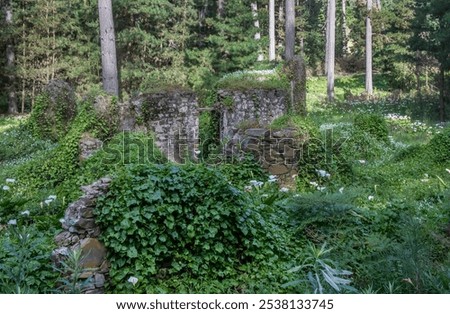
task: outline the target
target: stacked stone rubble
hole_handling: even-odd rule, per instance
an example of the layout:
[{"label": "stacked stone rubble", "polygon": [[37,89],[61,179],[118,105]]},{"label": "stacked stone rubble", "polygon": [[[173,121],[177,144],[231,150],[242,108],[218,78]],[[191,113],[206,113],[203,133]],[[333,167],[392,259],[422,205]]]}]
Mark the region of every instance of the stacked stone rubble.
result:
[{"label": "stacked stone rubble", "polygon": [[103,178],[90,185],[81,188],[84,194],[80,199],[70,204],[66,210],[62,223],[63,231],[55,237],[55,241],[58,246],[53,252],[53,259],[57,265],[68,256],[70,251],[81,250],[81,258],[80,263],[84,271],[79,278],[84,281],[87,279],[87,284],[83,285],[82,292],[87,294],[104,292],[104,286],[108,276],[109,268],[106,258],[106,249],[102,243],[98,240],[100,233],[100,229],[95,222],[94,211],[97,198],[106,193],[111,180],[108,178]]},{"label": "stacked stone rubble", "polygon": [[295,129],[289,128],[278,130],[274,130],[267,128],[250,128],[248,129],[242,129],[235,133],[233,137],[227,146],[226,154],[235,158],[244,154],[249,153],[253,155],[263,168],[267,170],[270,174],[279,176],[282,182],[286,183],[290,183],[296,175],[298,171],[297,165],[305,150],[309,137],[307,134],[301,134]]}]

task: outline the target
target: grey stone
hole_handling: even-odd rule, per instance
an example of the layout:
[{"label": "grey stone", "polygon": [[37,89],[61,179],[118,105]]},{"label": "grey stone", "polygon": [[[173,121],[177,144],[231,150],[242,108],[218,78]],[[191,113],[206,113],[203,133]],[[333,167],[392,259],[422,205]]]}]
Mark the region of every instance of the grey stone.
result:
[{"label": "grey stone", "polygon": [[81,161],[83,161],[89,158],[94,154],[100,149],[101,149],[103,145],[102,141],[93,137],[92,136],[92,135],[88,133],[84,133],[81,138],[79,143],[80,155],[79,157]]},{"label": "grey stone", "polygon": [[273,132],[273,136],[279,138],[289,139],[298,137],[298,131],[295,129],[291,128],[287,128],[287,129],[280,130]]},{"label": "grey stone", "polygon": [[96,225],[94,219],[88,219],[80,218],[75,222],[74,227],[81,229],[85,229],[86,230],[91,229],[96,227]]},{"label": "grey stone", "polygon": [[94,277],[94,285],[98,288],[103,287],[105,283],[105,276],[103,274],[97,273],[96,273]]},{"label": "grey stone", "polygon": [[84,207],[84,206],[80,208],[80,211],[81,217],[86,218],[92,218],[94,217],[93,210],[94,210],[92,206],[93,206],[94,201],[92,199],[88,199],[86,203],[87,203],[86,205],[90,207]]},{"label": "grey stone", "polygon": [[289,172],[289,170],[285,165],[281,164],[272,164],[268,169],[269,173],[273,175],[280,175],[285,174]]},{"label": "grey stone", "polygon": [[64,231],[55,236],[55,240],[56,244],[63,246],[69,245],[68,244],[69,240],[71,236],[71,233],[67,231]]},{"label": "grey stone", "polygon": [[245,135],[253,137],[262,138],[266,137],[269,133],[269,130],[262,128],[250,128],[245,131]]}]

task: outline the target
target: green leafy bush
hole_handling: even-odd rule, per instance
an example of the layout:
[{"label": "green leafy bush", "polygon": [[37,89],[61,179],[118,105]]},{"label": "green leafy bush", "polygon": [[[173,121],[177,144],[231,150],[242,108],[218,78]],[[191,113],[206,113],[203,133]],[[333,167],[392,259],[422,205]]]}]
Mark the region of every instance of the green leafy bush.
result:
[{"label": "green leafy bush", "polygon": [[52,239],[44,236],[32,226],[26,227],[22,227],[11,223],[6,230],[0,231],[0,293],[50,293],[54,288],[57,275],[53,270],[51,264],[50,255],[52,244]]},{"label": "green leafy bush", "polygon": [[[67,133],[59,142],[57,146],[53,149],[36,156],[33,160],[20,166],[18,170],[18,177],[23,182],[27,182],[31,186],[53,188],[74,177],[74,176],[80,168],[79,153],[79,142],[84,132],[88,132],[95,137],[101,137],[106,134],[105,128],[107,128],[94,112],[92,105],[88,103],[84,103],[79,108],[76,116],[71,124]],[[77,190],[77,187],[72,188]]]},{"label": "green leafy bush", "polygon": [[125,171],[114,180],[107,195],[98,202],[96,215],[103,232],[103,240],[110,253],[109,260],[111,264],[111,292],[127,292],[131,288],[127,280],[131,275],[139,279],[139,286],[133,287],[140,292],[154,292],[157,287],[161,285],[161,281],[169,282],[181,277],[222,279],[236,272],[238,265],[265,258],[263,247],[269,247],[264,218],[258,212],[245,205],[244,198],[241,192],[229,184],[227,179],[219,172],[201,165],[178,166],[177,165],[138,165],[127,167]]},{"label": "green leafy bush", "polygon": [[434,136],[426,147],[425,149],[427,154],[436,162],[441,163],[446,163],[448,166],[450,159],[450,127],[447,127],[440,133]]},{"label": "green leafy bush", "polygon": [[383,116],[375,114],[359,114],[354,119],[354,128],[359,131],[365,132],[371,135],[376,139],[384,142],[388,142],[388,129],[387,124]]},{"label": "green leafy bush", "polygon": [[47,90],[36,98],[30,118],[28,122],[33,134],[44,139],[58,140],[65,136],[69,130],[72,121],[76,115],[76,106],[75,97],[69,86],[63,85],[51,91]]},{"label": "green leafy bush", "polygon": [[339,157],[342,161],[346,161],[349,163],[354,163],[360,160],[370,161],[382,159],[384,154],[389,151],[390,146],[383,140],[380,140],[376,137],[369,133],[361,131],[357,129],[353,129],[349,134],[347,138],[342,139],[342,143],[339,147],[339,151],[335,155]]},{"label": "green leafy bush", "polygon": [[245,155],[242,159],[238,160],[233,160],[230,162],[226,161],[217,165],[217,169],[221,172],[231,185],[241,188],[249,184],[249,180],[254,180],[265,181],[267,175],[258,163],[251,155]]}]

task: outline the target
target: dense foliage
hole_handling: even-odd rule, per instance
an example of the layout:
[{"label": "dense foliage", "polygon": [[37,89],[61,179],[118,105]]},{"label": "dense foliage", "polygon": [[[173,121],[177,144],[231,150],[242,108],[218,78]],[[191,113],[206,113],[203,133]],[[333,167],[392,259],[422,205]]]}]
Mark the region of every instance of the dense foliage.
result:
[{"label": "dense foliage", "polygon": [[181,166],[168,164],[161,166],[138,166],[130,167],[116,178],[107,195],[97,205],[98,210],[97,215],[99,223],[104,231],[102,239],[110,249],[111,275],[111,289],[116,292],[127,292],[129,288],[128,277],[133,276],[139,279],[138,292],[156,292],[164,287],[170,291],[185,278],[200,280],[210,279],[221,280],[234,276],[241,265],[275,259],[274,252],[282,252],[283,241],[272,225],[269,213],[261,212],[254,204],[247,202],[244,193],[231,185],[219,171],[197,165]]}]

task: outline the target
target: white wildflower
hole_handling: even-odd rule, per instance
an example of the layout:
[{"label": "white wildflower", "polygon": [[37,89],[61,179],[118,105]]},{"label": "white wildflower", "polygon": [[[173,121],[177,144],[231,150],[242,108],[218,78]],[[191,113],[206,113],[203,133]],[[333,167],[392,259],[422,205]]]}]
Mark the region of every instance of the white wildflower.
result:
[{"label": "white wildflower", "polygon": [[342,187],[338,190],[339,192],[340,193],[342,194],[344,190],[344,187]]},{"label": "white wildflower", "polygon": [[322,192],[323,191],[327,188],[326,187],[320,186],[318,186],[317,189],[318,190]]},{"label": "white wildflower", "polygon": [[366,160],[359,160],[357,161],[361,164],[366,164]]},{"label": "white wildflower", "polygon": [[52,199],[48,199],[43,202],[47,205],[48,205],[52,202],[54,201]]},{"label": "white wildflower", "polygon": [[11,190],[10,189],[10,187],[6,185],[5,185],[1,188],[5,191]]},{"label": "white wildflower", "polygon": [[6,183],[15,183],[16,181],[16,180],[11,178],[7,178],[6,181]]},{"label": "white wildflower", "polygon": [[316,172],[320,177],[324,177],[329,178],[331,176],[330,173],[326,172],[328,171],[322,170],[316,170]]},{"label": "white wildflower", "polygon": [[450,174],[450,169],[445,169],[449,174]]},{"label": "white wildflower", "polygon": [[284,193],[289,191],[289,189],[285,187],[283,187],[280,189],[281,190],[279,191]]},{"label": "white wildflower", "polygon": [[29,216],[30,215],[30,211],[28,210],[24,210],[26,211],[22,211],[21,214],[22,215]]},{"label": "white wildflower", "polygon": [[49,195],[47,199],[50,200],[56,200],[57,196],[55,195],[50,195],[50,197]]},{"label": "white wildflower", "polygon": [[128,280],[127,280],[128,282],[133,284],[134,287],[137,283],[139,281],[137,280],[139,279],[133,276],[130,276]]},{"label": "white wildflower", "polygon": [[313,186],[316,187],[318,186],[318,183],[313,181],[308,182]]},{"label": "white wildflower", "polygon": [[244,186],[244,191],[251,191],[252,190],[252,186]]},{"label": "white wildflower", "polygon": [[251,180],[249,183],[253,186],[257,187],[261,187],[264,183],[260,181],[255,180]]},{"label": "white wildflower", "polygon": [[66,223],[65,222],[65,220],[66,219],[63,218],[59,219],[59,222],[62,224]]},{"label": "white wildflower", "polygon": [[7,224],[10,225],[17,225],[17,220],[16,219],[12,219],[10,220],[9,220]]},{"label": "white wildflower", "polygon": [[267,194],[262,194],[261,197],[266,198],[270,195]]},{"label": "white wildflower", "polygon": [[199,150],[194,150],[194,152],[197,156],[198,155],[202,152]]},{"label": "white wildflower", "polygon": [[278,180],[276,175],[270,175],[268,181],[270,183],[276,182]]},{"label": "white wildflower", "polygon": [[374,199],[374,196],[370,195],[369,197],[368,195],[368,200],[371,201]]}]

